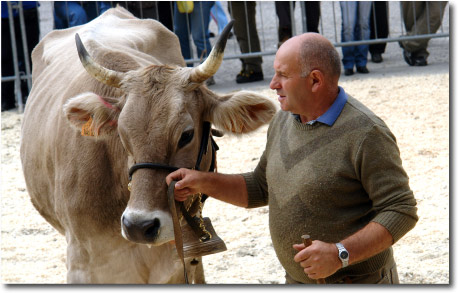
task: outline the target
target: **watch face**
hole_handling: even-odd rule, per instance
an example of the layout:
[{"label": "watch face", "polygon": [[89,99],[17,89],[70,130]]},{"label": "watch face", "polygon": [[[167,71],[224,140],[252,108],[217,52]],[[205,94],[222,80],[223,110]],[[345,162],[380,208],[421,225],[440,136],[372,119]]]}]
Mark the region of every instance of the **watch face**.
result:
[{"label": "watch face", "polygon": [[343,251],[340,253],[340,257],[343,259],[349,258],[348,257],[349,255],[347,251]]}]

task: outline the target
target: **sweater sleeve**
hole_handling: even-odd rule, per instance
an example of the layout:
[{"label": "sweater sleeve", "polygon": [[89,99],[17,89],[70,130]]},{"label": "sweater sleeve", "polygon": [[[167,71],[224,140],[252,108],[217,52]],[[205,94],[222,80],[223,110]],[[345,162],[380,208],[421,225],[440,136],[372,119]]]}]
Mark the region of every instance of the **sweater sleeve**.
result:
[{"label": "sweater sleeve", "polygon": [[244,177],[246,183],[248,195],[248,208],[254,208],[264,206],[268,204],[268,190],[265,171],[266,164],[265,155],[265,151],[257,166],[253,172],[240,174]]},{"label": "sweater sleeve", "polygon": [[416,202],[412,191],[409,186],[409,179],[402,165],[400,154],[395,138],[391,131],[385,125],[374,125],[364,138],[358,151],[357,160],[357,165],[360,169],[359,172],[363,186],[372,201],[375,217],[371,220],[384,226],[392,235],[394,242],[396,242],[415,226],[418,220]]},{"label": "sweater sleeve", "polygon": [[276,121],[281,113],[282,112],[278,112],[276,116],[272,120],[267,131],[267,140],[266,147],[262,155],[258,164],[253,172],[239,174],[244,177],[246,183],[248,194],[248,208],[254,208],[264,206],[268,204],[268,186],[266,176],[267,157],[270,150],[269,136],[270,136],[273,130],[275,124],[274,121]]}]

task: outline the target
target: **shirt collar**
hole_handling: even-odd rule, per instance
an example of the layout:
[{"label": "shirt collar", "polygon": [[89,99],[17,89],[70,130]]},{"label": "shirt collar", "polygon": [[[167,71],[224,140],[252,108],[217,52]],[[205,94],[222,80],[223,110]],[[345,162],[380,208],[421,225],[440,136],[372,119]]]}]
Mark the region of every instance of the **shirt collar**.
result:
[{"label": "shirt collar", "polygon": [[[320,122],[327,125],[332,126],[335,122],[343,109],[347,101],[347,95],[342,87],[338,86],[339,92],[337,97],[329,109],[322,115],[315,120],[313,120],[306,123],[312,125],[316,122]],[[300,120],[299,115],[295,114],[294,115],[299,122],[300,122]]]}]

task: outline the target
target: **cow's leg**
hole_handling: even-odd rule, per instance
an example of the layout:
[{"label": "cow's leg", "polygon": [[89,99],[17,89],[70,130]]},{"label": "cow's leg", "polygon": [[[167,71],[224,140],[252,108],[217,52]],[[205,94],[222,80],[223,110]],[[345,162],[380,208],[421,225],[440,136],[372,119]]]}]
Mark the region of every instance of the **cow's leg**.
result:
[{"label": "cow's leg", "polygon": [[201,256],[199,259],[198,257],[198,262],[195,266],[194,280],[193,283],[196,284],[205,284],[205,278],[203,264]]},{"label": "cow's leg", "polygon": [[[202,258],[200,257],[196,259],[186,259],[185,261],[186,265],[186,269],[188,280],[190,284],[204,284],[205,280],[203,267]],[[183,267],[181,266],[181,262],[180,262],[179,268],[170,279],[167,283],[170,284],[184,284],[185,282]]]}]

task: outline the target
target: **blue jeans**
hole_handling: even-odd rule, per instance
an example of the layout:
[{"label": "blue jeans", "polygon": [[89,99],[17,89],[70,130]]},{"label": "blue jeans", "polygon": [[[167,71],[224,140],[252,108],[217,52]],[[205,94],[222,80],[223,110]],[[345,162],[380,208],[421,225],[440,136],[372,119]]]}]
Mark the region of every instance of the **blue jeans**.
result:
[{"label": "blue jeans", "polygon": [[[342,17],[342,25],[341,36],[342,42],[365,40],[370,40],[370,12],[372,5],[372,1],[342,1],[340,2]],[[353,69],[354,66],[363,67],[367,65],[368,45],[360,45],[356,46],[342,46],[343,59],[342,60],[344,69]]]},{"label": "blue jeans", "polygon": [[217,25],[218,29],[218,34],[222,34],[221,33],[226,25],[228,24],[228,20],[225,12],[220,2],[221,1],[215,1],[215,5],[211,8],[211,16],[215,21]]},{"label": "blue jeans", "polygon": [[85,2],[73,1],[54,1],[54,13],[55,29],[62,29],[76,26],[84,24],[90,21],[110,8],[112,7],[108,2],[100,1],[96,2],[92,1]]},{"label": "blue jeans", "polygon": [[183,55],[184,59],[192,59],[191,49],[189,41],[189,35],[190,33],[197,49],[197,58],[206,58],[209,54],[212,47],[207,33],[210,19],[210,11],[215,1],[194,1],[194,8],[192,13],[180,13],[178,10],[177,5],[174,5],[174,27],[175,33],[178,37],[180,42],[182,55]]}]

